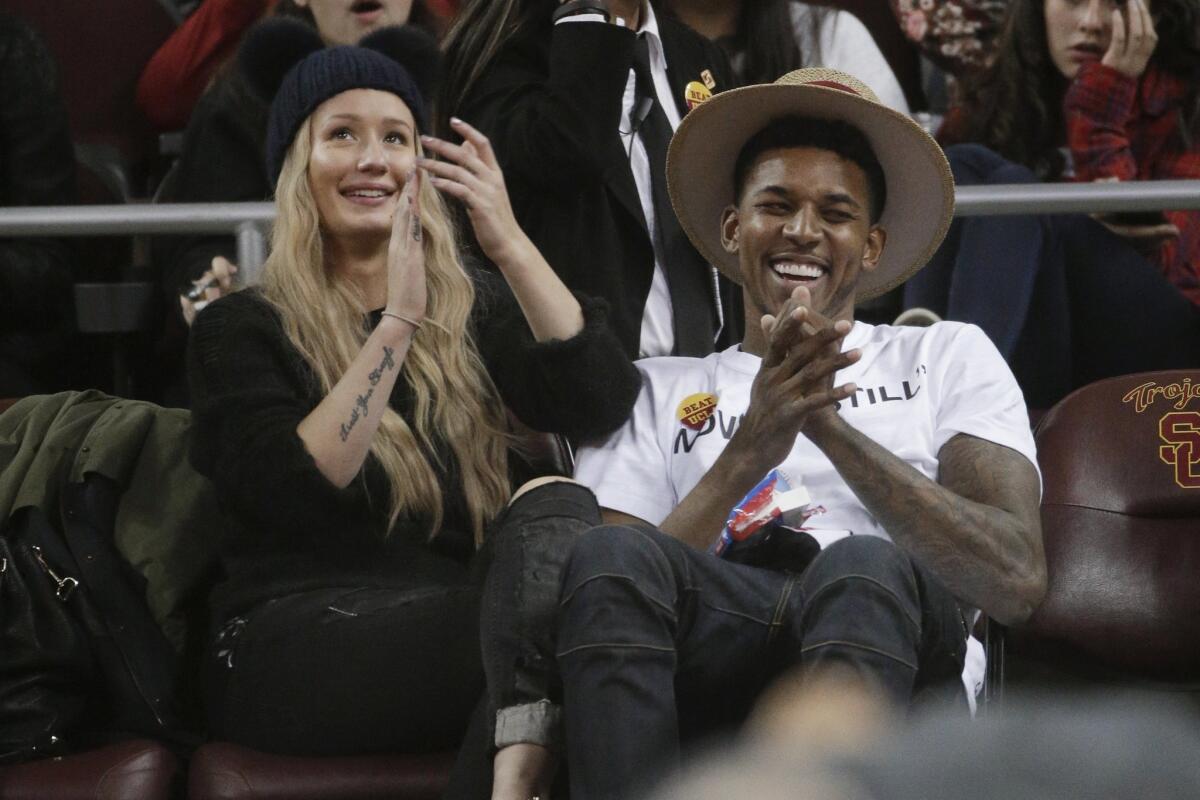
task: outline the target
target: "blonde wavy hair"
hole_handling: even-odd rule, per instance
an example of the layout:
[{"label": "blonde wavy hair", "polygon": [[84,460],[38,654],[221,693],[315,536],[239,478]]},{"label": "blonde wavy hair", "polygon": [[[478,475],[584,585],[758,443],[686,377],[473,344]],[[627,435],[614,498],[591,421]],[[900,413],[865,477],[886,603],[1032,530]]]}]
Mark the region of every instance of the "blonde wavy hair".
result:
[{"label": "blonde wavy hair", "polygon": [[[438,460],[437,438],[443,439],[456,459],[476,545],[481,543],[486,523],[502,510],[511,493],[506,456],[510,438],[501,399],[485,370],[467,324],[476,294],[460,259],[460,244],[446,204],[428,182],[422,182],[420,198],[428,300],[425,325],[414,337],[399,379],[409,382],[414,400],[413,426],[388,407],[369,449],[386,474],[390,489],[389,533],[401,513],[422,515],[432,520],[430,539],[441,530],[443,495],[432,460]],[[311,120],[304,121],[285,157],[276,187],[277,216],[272,237],[272,251],[265,264],[261,287],[266,300],[279,311],[287,337],[311,367],[325,393],[329,393],[360,351],[370,331],[364,324],[365,302],[357,287],[326,269],[319,216],[306,174],[311,153]]]}]

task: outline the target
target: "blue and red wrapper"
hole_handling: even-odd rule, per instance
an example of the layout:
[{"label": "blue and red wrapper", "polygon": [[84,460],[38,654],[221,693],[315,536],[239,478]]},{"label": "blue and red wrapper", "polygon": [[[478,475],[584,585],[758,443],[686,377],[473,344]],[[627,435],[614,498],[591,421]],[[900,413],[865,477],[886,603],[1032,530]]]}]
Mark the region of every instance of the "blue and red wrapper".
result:
[{"label": "blue and red wrapper", "polygon": [[[802,528],[809,517],[824,510],[819,506],[814,506],[805,486],[776,468],[769,473],[733,508],[720,535],[709,550],[716,556],[757,566],[789,568],[795,567],[795,556],[798,552],[806,562],[820,549],[813,537]],[[783,564],[771,563],[777,556],[793,563]]]}]

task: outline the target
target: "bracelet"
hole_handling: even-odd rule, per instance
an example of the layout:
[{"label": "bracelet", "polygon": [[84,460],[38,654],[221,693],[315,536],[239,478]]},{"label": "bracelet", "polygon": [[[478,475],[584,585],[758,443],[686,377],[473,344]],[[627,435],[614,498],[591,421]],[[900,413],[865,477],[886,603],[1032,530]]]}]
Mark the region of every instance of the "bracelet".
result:
[{"label": "bracelet", "polygon": [[557,23],[561,18],[587,13],[594,13],[603,15],[606,22],[611,22],[612,14],[605,0],[564,0],[554,12],[552,16],[552,22]]},{"label": "bracelet", "polygon": [[420,330],[422,327],[422,323],[416,320],[390,311],[385,310],[381,312],[381,316],[389,316],[407,323],[413,326],[415,330]]}]

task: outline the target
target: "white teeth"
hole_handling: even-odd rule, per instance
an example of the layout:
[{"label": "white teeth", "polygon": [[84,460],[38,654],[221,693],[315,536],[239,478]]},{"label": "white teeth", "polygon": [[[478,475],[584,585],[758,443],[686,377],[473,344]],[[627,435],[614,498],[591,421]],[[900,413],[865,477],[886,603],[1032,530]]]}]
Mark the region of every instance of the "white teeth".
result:
[{"label": "white teeth", "polygon": [[773,270],[782,276],[801,278],[819,278],[824,274],[824,270],[818,266],[809,264],[798,264],[793,262],[781,261],[772,263]]},{"label": "white teeth", "polygon": [[347,193],[348,196],[355,196],[360,197],[375,198],[387,196],[389,193],[382,190],[365,190],[353,190]]}]

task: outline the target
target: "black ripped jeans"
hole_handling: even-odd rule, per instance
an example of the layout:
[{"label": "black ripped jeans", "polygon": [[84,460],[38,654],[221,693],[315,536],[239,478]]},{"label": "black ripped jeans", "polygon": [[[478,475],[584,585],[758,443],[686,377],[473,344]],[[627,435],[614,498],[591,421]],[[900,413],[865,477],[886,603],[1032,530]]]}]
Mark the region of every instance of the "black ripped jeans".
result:
[{"label": "black ripped jeans", "polygon": [[[219,625],[206,658],[206,703],[212,735],[269,752],[304,755],[443,751],[457,746],[477,705],[485,710],[489,741],[550,741],[559,716],[557,705],[547,702],[554,691],[553,625],[562,565],[573,538],[600,521],[593,493],[577,484],[551,483],[536,488],[516,500],[490,527],[487,542],[472,565],[449,564],[440,581],[398,588],[329,587],[270,600]],[[480,704],[485,678],[490,691]],[[481,609],[485,625],[481,649]]]},{"label": "black ripped jeans", "polygon": [[902,707],[920,699],[969,709],[961,680],[967,633],[956,601],[944,586],[890,541],[870,536],[851,536],[828,545],[799,575],[730,563],[694,549],[649,526],[606,526],[594,529],[579,539],[564,573],[557,648],[564,689],[565,725],[572,800],[638,797],[678,765],[681,736],[739,723],[768,683],[790,667],[848,669],[872,683]]}]

